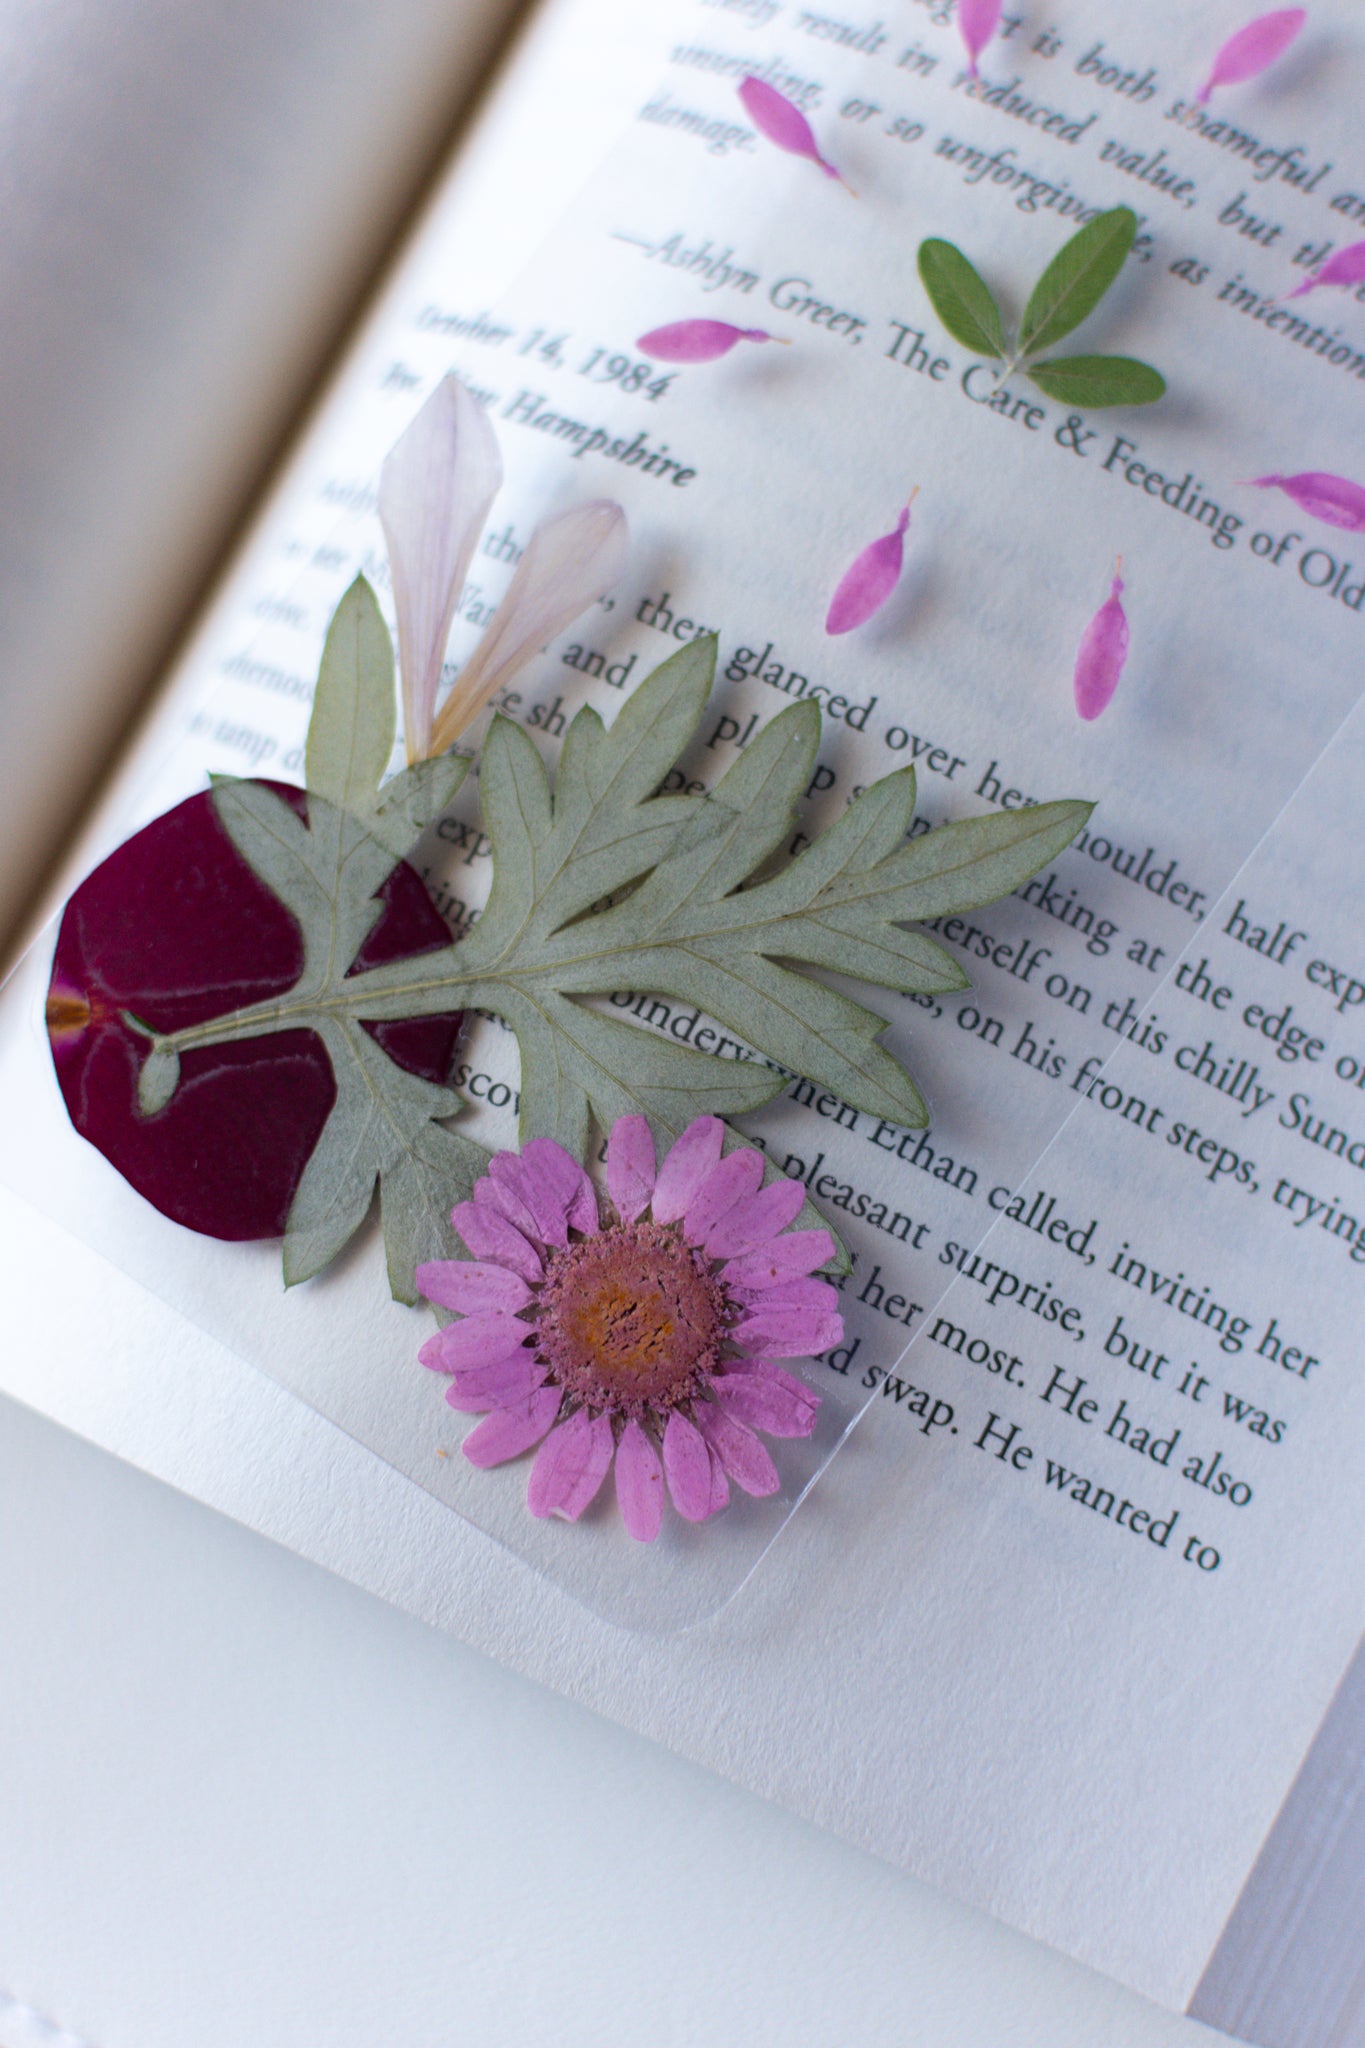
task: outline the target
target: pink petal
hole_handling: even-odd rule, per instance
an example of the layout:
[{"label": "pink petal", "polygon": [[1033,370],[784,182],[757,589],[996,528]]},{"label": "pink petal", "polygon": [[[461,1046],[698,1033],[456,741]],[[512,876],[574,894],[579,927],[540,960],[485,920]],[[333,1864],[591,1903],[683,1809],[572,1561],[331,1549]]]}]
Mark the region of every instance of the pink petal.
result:
[{"label": "pink petal", "polygon": [[651,1542],[657,1538],[661,1525],[663,1501],[663,1478],[660,1457],[653,1443],[638,1421],[631,1419],[627,1423],[617,1446],[615,1472],[618,1503],[628,1531],[636,1541]]},{"label": "pink petal", "polygon": [[969,75],[977,77],[977,62],[981,53],[998,29],[1003,9],[1003,0],[958,0],[957,9],[958,26],[969,57]]},{"label": "pink petal", "polygon": [[809,122],[796,106],[772,86],[752,75],[746,77],[738,89],[739,98],[755,128],[779,148],[807,159],[820,167],[828,176],[838,179],[841,173],[821,155]]},{"label": "pink petal", "polygon": [[826,1229],[788,1233],[770,1240],[760,1248],[737,1256],[724,1267],[722,1277],[727,1288],[750,1293],[773,1287],[815,1271],[833,1258],[835,1249],[833,1237]]},{"label": "pink petal", "polygon": [[517,1154],[503,1151],[490,1160],[488,1174],[475,1184],[474,1201],[479,1207],[494,1211],[526,1237],[542,1242],[535,1211],[526,1194],[524,1170]]},{"label": "pink petal", "polygon": [[806,1190],[800,1180],[779,1180],[737,1205],[711,1232],[705,1248],[710,1257],[726,1260],[776,1237],[798,1214],[806,1199]]},{"label": "pink petal", "polygon": [[[584,1168],[555,1140],[542,1138],[529,1141],[522,1151],[525,1195],[536,1213],[544,1241],[561,1246],[567,1243],[567,1227],[571,1225],[587,1234],[595,1234],[599,1226],[595,1194]],[[552,1238],[544,1235],[552,1229]]]},{"label": "pink petal", "polygon": [[842,1318],[837,1312],[815,1308],[755,1310],[730,1332],[732,1342],[741,1349],[775,1358],[814,1357],[842,1341],[844,1333]]},{"label": "pink petal", "polygon": [[703,1521],[711,1511],[712,1485],[711,1467],[706,1444],[695,1425],[676,1410],[669,1418],[663,1437],[663,1468],[673,1505],[684,1519],[693,1522]]},{"label": "pink petal", "polygon": [[1122,578],[1115,576],[1110,597],[1090,622],[1080,644],[1074,670],[1074,690],[1076,709],[1082,719],[1093,720],[1101,714],[1113,697],[1129,652],[1129,626],[1120,596],[1124,586]]},{"label": "pink petal", "polygon": [[795,1278],[768,1288],[749,1290],[727,1285],[727,1292],[734,1301],[745,1306],[751,1314],[804,1309],[814,1309],[826,1312],[838,1310],[839,1292],[831,1283],[808,1278]]},{"label": "pink petal", "polygon": [[1314,272],[1299,283],[1286,297],[1292,299],[1302,296],[1321,286],[1351,286],[1365,280],[1365,240],[1347,246],[1330,257]]},{"label": "pink petal", "polygon": [[754,1195],[762,1183],[765,1157],[753,1148],[738,1148],[723,1158],[711,1170],[693,1193],[683,1218],[683,1234],[689,1243],[704,1246],[712,1232],[735,1207],[737,1203]]},{"label": "pink petal", "polygon": [[1296,7],[1272,12],[1257,18],[1232,35],[1218,50],[1207,80],[1197,95],[1197,104],[1204,105],[1215,87],[1246,81],[1259,75],[1286,51],[1301,31],[1307,18],[1307,9]]},{"label": "pink petal", "polygon": [[612,1201],[623,1222],[633,1222],[649,1204],[656,1180],[656,1160],[654,1140],[647,1118],[641,1114],[617,1118],[608,1139],[606,1167],[608,1190]]},{"label": "pink petal", "polygon": [[645,355],[654,359],[683,364],[693,364],[712,361],[726,354],[741,341],[760,343],[775,339],[764,330],[740,328],[721,321],[706,319],[689,319],[659,327],[638,338],[636,346]]},{"label": "pink petal", "polygon": [[447,1374],[488,1365],[508,1357],[532,1335],[526,1324],[503,1312],[491,1311],[469,1316],[444,1328],[423,1346],[419,1355],[421,1362]]},{"label": "pink petal", "polygon": [[620,579],[627,559],[628,533],[624,511],[613,501],[596,499],[543,521],[534,531],[518,563],[506,593],[475,652],[463,668],[435,720],[434,741],[438,751],[447,748],[492,698],[519,670]]},{"label": "pink petal", "polygon": [[486,1310],[515,1311],[526,1306],[532,1299],[531,1289],[519,1275],[500,1264],[452,1260],[423,1263],[416,1268],[416,1283],[419,1291],[429,1301],[467,1317]]},{"label": "pink petal", "polygon": [[846,633],[863,624],[881,608],[894,591],[902,572],[904,539],[910,520],[909,505],[902,510],[895,530],[870,544],[857,558],[841,580],[830,603],[825,624],[826,634],[835,635]]},{"label": "pink petal", "polygon": [[1311,472],[1289,476],[1271,475],[1251,480],[1257,488],[1279,488],[1308,515],[1331,525],[1353,532],[1365,532],[1365,489],[1349,480],[1329,473]]},{"label": "pink petal", "polygon": [[498,1465],[518,1456],[540,1441],[555,1421],[563,1401],[562,1389],[554,1386],[538,1388],[527,1400],[492,1412],[466,1436],[462,1445],[463,1454],[469,1462],[482,1469]]},{"label": "pink petal", "polygon": [[814,1429],[820,1398],[796,1381],[789,1387],[780,1386],[757,1374],[716,1375],[710,1382],[712,1391],[723,1412],[739,1423],[781,1438],[807,1437]]},{"label": "pink petal", "polygon": [[720,1159],[725,1127],[718,1117],[705,1116],[697,1119],[684,1130],[666,1155],[659,1170],[651,1205],[654,1219],[661,1223],[675,1221],[683,1215],[697,1187]]},{"label": "pink petal", "polygon": [[531,1351],[517,1352],[488,1366],[456,1372],[445,1397],[449,1405],[462,1412],[480,1412],[518,1405],[542,1385],[546,1377],[546,1367]]},{"label": "pink petal", "polygon": [[544,1277],[540,1256],[524,1236],[497,1210],[473,1200],[458,1204],[451,1212],[452,1224],[469,1250],[476,1258],[501,1262],[534,1286]]},{"label": "pink petal", "polygon": [[779,1489],[780,1479],[771,1457],[758,1438],[743,1424],[732,1419],[720,1409],[708,1402],[698,1402],[693,1406],[697,1425],[707,1443],[716,1453],[730,1478],[752,1497],[767,1497]]},{"label": "pink petal", "polygon": [[730,1498],[730,1487],[723,1463],[714,1449],[707,1445],[707,1453],[710,1469],[710,1490],[708,1514],[713,1515],[728,1507]]},{"label": "pink petal", "polygon": [[538,1453],[530,1477],[527,1500],[530,1513],[540,1519],[552,1514],[576,1522],[599,1491],[612,1459],[614,1440],[610,1418],[605,1412],[593,1415],[581,1407],[551,1432]]},{"label": "pink petal", "polygon": [[453,374],[443,378],[382,464],[379,483],[379,512],[388,550],[396,612],[407,758],[410,763],[442,750],[447,741],[433,746],[433,715],[451,623],[476,542],[503,476],[497,440],[484,408]]}]

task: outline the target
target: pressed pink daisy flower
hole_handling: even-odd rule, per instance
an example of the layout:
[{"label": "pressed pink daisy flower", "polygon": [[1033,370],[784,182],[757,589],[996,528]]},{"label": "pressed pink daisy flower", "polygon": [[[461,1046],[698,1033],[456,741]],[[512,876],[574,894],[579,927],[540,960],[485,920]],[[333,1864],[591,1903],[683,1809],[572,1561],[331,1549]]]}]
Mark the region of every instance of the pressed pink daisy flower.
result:
[{"label": "pressed pink daisy flower", "polygon": [[762,1189],[763,1158],[751,1148],[722,1155],[724,1126],[716,1116],[696,1119],[658,1165],[647,1119],[628,1115],[615,1123],[607,1147],[607,1183],[615,1218],[603,1224],[590,1178],[562,1147],[547,1138],[499,1155],[451,1219],[473,1258],[420,1265],[417,1284],[427,1299],[459,1316],[421,1349],[421,1363],[450,1377],[446,1398],[453,1409],[485,1416],[464,1441],[464,1455],[479,1468],[501,1464],[538,1446],[527,1493],[531,1514],[577,1520],[595,1498],[614,1463],[617,1500],[631,1536],[651,1542],[660,1531],[665,1489],[682,1518],[699,1523],[728,1503],[731,1482],[755,1497],[777,1491],[779,1475],[759,1435],[805,1437],[813,1430],[820,1397],[773,1361],[815,1355],[843,1339],[835,1287],[811,1276],[834,1255],[828,1230],[789,1230],[806,1197],[800,1181],[780,1181]]}]

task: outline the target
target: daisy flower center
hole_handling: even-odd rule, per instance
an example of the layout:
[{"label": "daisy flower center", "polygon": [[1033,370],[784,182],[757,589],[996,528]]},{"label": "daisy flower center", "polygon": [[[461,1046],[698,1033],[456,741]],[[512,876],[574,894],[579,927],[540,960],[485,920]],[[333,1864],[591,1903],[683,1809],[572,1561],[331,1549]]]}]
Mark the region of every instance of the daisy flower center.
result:
[{"label": "daisy flower center", "polygon": [[724,1342],[724,1301],[707,1264],[672,1231],[651,1221],[617,1225],[552,1255],[541,1295],[538,1334],[540,1352],[566,1390],[594,1409],[610,1406],[638,1419],[646,1410],[668,1411],[692,1396],[705,1374],[716,1369]]}]

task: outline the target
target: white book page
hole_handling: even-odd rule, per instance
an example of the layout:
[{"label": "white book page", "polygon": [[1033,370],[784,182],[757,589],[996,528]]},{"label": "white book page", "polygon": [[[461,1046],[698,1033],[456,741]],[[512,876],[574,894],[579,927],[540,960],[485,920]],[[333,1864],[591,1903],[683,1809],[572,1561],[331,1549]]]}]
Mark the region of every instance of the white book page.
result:
[{"label": "white book page", "polygon": [[[797,1090],[751,1125],[845,1231],[857,1256],[836,1397],[876,1408],[737,1604],[681,1641],[628,1644],[453,1522],[460,1590],[406,1597],[516,1660],[1177,2004],[1189,1996],[1362,1629],[1361,1589],[1350,1556],[1363,1408],[1348,1371],[1359,1263],[1352,1205],[1352,939],[1339,866],[1360,856],[1350,776],[1323,776],[1262,883],[1220,894],[1354,701],[1361,583],[1342,536],[1233,481],[1270,470],[1346,467],[1354,372],[1234,297],[1288,291],[1296,253],[1350,237],[1350,97],[1334,85],[1363,39],[1342,9],[1324,10],[1314,42],[1236,104],[1280,171],[1166,119],[1217,41],[1177,10],[1062,9],[992,50],[986,80],[1067,117],[1052,134],[962,87],[952,32],[926,9],[917,36],[860,27],[861,50],[808,11],[696,5],[676,11],[680,60],[641,84],[637,121],[517,284],[493,306],[461,298],[450,192],[341,388],[235,630],[180,687],[198,700],[182,744],[130,798],[145,818],[214,769],[297,773],[309,682],[327,613],[357,565],[383,576],[368,494],[382,451],[452,363],[488,396],[510,472],[450,653],[463,660],[534,519],[577,496],[610,490],[628,504],[636,545],[612,609],[557,644],[507,709],[552,742],[574,703],[611,704],[697,621],[720,632],[723,683],[687,773],[706,784],[790,696],[817,693],[832,713],[806,830],[837,814],[858,786],[916,757],[931,820],[1074,793],[1101,800],[1086,841],[1021,897],[942,931],[978,984],[963,1002],[887,1003],[888,1039],[924,1080],[936,1121],[924,1140],[819,1091]],[[183,1243],[66,1135],[27,1014],[12,1002],[6,1084],[26,1112],[9,1177],[25,1197],[451,1505],[475,1514],[413,1388],[374,1369],[404,1355],[367,1270],[281,1310],[271,1260]],[[1101,205],[1139,196],[1150,241],[1080,343],[1143,355],[1164,370],[1172,395],[1151,413],[1081,417],[1010,380],[1003,413],[979,398],[990,382],[937,326],[913,272],[921,235],[958,239],[1014,307],[1070,226],[1038,181]],[[613,363],[646,328],[696,312],[766,326],[794,342],[680,376],[657,397]],[[842,643],[821,632],[827,595],[854,552],[886,527],[919,482],[908,576],[872,628]],[[798,91],[859,198],[749,137],[724,66],[754,65]],[[1135,645],[1119,696],[1097,727],[1082,728],[1068,701],[1073,649],[1122,552]],[[430,848],[429,879],[454,917],[477,910],[488,862],[467,809]],[[484,1097],[517,1085],[509,1044],[490,1032],[467,1049]],[[1352,299],[1309,299],[1320,332],[1353,330]],[[704,1021],[641,1007],[636,1021],[682,1037]],[[330,1333],[361,1315],[374,1345],[340,1355]],[[512,1123],[488,1108],[478,1129],[507,1143]]]}]

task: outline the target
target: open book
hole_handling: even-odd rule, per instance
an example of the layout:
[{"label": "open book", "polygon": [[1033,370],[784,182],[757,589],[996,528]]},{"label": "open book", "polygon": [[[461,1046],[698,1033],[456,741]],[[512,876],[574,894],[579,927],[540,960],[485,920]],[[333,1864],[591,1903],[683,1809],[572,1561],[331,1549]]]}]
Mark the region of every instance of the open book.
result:
[{"label": "open book", "polygon": [[[0,1386],[525,1669],[1174,2006],[1270,2048],[1348,2038],[1360,2022],[1363,1676],[1359,1488],[1365,1405],[1356,1370],[1365,1229],[1358,665],[1365,564],[1360,541],[1249,478],[1354,467],[1351,406],[1365,363],[1365,315],[1352,292],[1280,303],[1365,217],[1353,90],[1365,37],[1343,0],[1325,5],[1278,67],[1195,104],[1215,47],[1245,16],[1092,0],[1006,15],[972,80],[949,0],[863,16],[761,0],[547,0],[413,233],[102,809],[86,826],[81,865],[219,772],[295,779],[326,620],[358,569],[386,594],[374,485],[384,452],[451,369],[478,395],[500,438],[508,474],[449,641],[452,670],[468,659],[535,521],[580,497],[619,498],[633,535],[622,582],[501,703],[553,760],[575,706],[612,714],[666,654],[714,630],[717,689],[679,777],[707,791],[785,704],[814,699],[825,721],[802,828],[813,835],[888,768],[914,764],[928,824],[1080,794],[1099,806],[1074,845],[1011,899],[937,930],[973,978],[966,996],[887,1000],[887,1043],[910,1058],[934,1110],[920,1133],[798,1080],[744,1127],[843,1233],[855,1263],[842,1291],[847,1340],[815,1367],[837,1426],[815,1484],[746,1526],[739,1570],[626,1552],[611,1520],[523,1537],[516,1472],[471,1479],[412,1366],[411,1311],[377,1299],[370,1254],[284,1297],[274,1250],[194,1240],[145,1208],[67,1125],[38,1026],[50,937],[15,971],[0,1019],[8,1129],[0,1201],[29,1285]],[[959,244],[1017,316],[1033,279],[1083,218],[1127,203],[1141,216],[1136,248],[1080,345],[1156,363],[1169,395],[1148,409],[1091,410],[989,365],[941,326],[914,261],[926,236]],[[427,839],[418,865],[455,930],[477,923],[490,857],[472,784]],[[917,487],[905,576],[863,631],[830,638],[824,612],[841,573]],[[1070,695],[1075,647],[1120,557],[1133,645],[1113,705],[1083,725]],[[509,1036],[480,1022],[458,1056],[475,1135],[511,1145],[520,1077]],[[786,342],[676,371],[649,361],[639,336],[700,317],[761,328]],[[756,76],[802,108],[839,180],[756,133],[736,88]],[[744,1060],[697,1009],[624,988],[611,1001],[636,1028]],[[109,1351],[95,1366],[49,1341],[48,1299],[97,1301]],[[298,1495],[301,1454],[329,1469],[316,1504]]]}]

